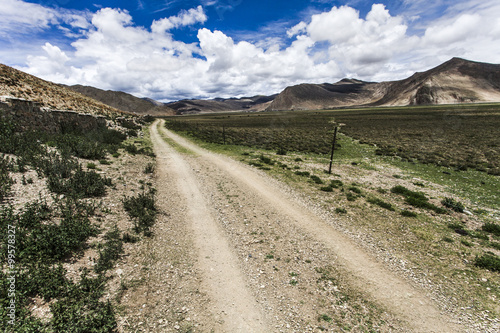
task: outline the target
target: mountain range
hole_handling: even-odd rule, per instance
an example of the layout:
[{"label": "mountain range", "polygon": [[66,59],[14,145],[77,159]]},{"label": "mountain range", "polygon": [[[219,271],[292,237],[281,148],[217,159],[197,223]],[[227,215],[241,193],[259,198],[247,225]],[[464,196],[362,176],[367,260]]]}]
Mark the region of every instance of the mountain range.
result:
[{"label": "mountain range", "polygon": [[123,92],[108,91],[82,85],[70,86],[58,85],[35,77],[10,67],[0,64],[0,95],[6,95],[33,100],[45,106],[60,109],[78,109],[92,113],[122,112],[136,114],[149,114],[157,116],[237,111],[311,110],[363,106],[395,106],[466,103],[500,102],[500,65],[469,61],[459,58],[454,58],[439,66],[424,72],[418,72],[404,80],[384,82],[367,82],[355,79],[344,79],[336,83],[310,84],[301,84],[285,88],[281,93],[273,95],[223,99],[219,98],[208,100],[183,100],[165,104],[146,98],[139,98]]},{"label": "mountain range", "polygon": [[418,72],[405,80],[378,83],[361,81],[354,79],[345,79],[333,84],[304,84],[288,87],[276,97],[267,110],[282,110],[321,109],[356,106],[396,106],[463,103],[500,102],[500,65],[474,62],[458,58],[454,58],[437,67],[425,72]]}]

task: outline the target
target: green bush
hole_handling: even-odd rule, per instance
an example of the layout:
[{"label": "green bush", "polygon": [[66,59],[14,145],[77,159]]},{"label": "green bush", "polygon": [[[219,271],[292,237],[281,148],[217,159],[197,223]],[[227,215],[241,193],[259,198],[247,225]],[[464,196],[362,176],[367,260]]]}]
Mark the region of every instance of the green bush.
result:
[{"label": "green bush", "polygon": [[361,189],[357,188],[359,187],[354,186],[350,186],[348,189],[354,193],[359,194],[361,194],[362,193]]},{"label": "green bush", "polygon": [[104,238],[106,242],[105,243],[102,250],[99,251],[99,257],[94,268],[95,272],[100,274],[110,269],[114,266],[114,262],[119,259],[120,256],[123,252],[123,242],[121,238],[120,232],[115,224],[111,230],[107,232]]},{"label": "green bush", "polygon": [[343,186],[344,185],[342,181],[340,180],[333,180],[330,182],[330,186],[334,188],[339,188]]},{"label": "green bush", "polygon": [[323,186],[325,187],[321,187],[320,190],[326,192],[333,192],[333,187],[329,186]]},{"label": "green bush", "polygon": [[134,220],[134,230],[137,234],[142,232],[146,237],[151,235],[150,227],[154,224],[156,217],[157,213],[157,209],[155,203],[155,189],[151,189],[147,192],[140,193],[136,196],[126,197],[122,200],[124,208],[128,213],[130,217]]},{"label": "green bush", "polygon": [[488,222],[482,226],[482,230],[489,233],[493,234],[497,236],[500,236],[500,225]]},{"label": "green bush", "polygon": [[153,163],[148,163],[145,168],[144,171],[145,174],[150,174],[154,173],[155,169],[155,164]]},{"label": "green bush", "polygon": [[417,200],[426,201],[428,200],[424,193],[420,192],[412,191],[400,185],[398,185],[391,188],[391,192],[393,193],[402,195],[406,197],[409,197],[417,199]]},{"label": "green bush", "polygon": [[117,325],[113,308],[109,301],[105,302],[99,300],[104,293],[105,280],[101,275],[95,278],[91,278],[87,277],[87,271],[83,271],[81,281],[77,284],[71,285],[66,296],[50,306],[53,317],[50,324],[54,332],[89,332],[102,333],[117,332]]},{"label": "green bush", "polygon": [[57,135],[55,138],[55,146],[59,149],[64,153],[82,158],[95,160],[105,158],[106,152],[104,148],[99,144],[101,143],[91,140],[89,140],[81,136],[77,136],[73,134],[65,134],[61,135]]},{"label": "green bush", "polygon": [[324,183],[319,177],[315,175],[311,175],[310,177],[312,181],[316,183],[317,184],[324,184]]},{"label": "green bush", "polygon": [[348,201],[355,201],[359,196],[354,194],[350,192],[346,192],[346,197]]},{"label": "green bush", "polygon": [[406,210],[402,210],[400,214],[403,216],[408,217],[416,217],[419,215],[415,212],[414,212],[404,209]]},{"label": "green bush", "polygon": [[336,213],[341,214],[346,214],[347,212],[348,211],[344,208],[339,208],[341,207],[335,209],[335,211]]},{"label": "green bush", "polygon": [[447,197],[441,201],[442,205],[455,211],[456,212],[458,212],[463,213],[465,208],[463,204],[461,202],[457,201],[452,198]]},{"label": "green bush", "polygon": [[260,155],[259,160],[264,163],[270,165],[274,165],[274,161],[270,158],[263,155]]},{"label": "green bush", "polygon": [[69,179],[64,179],[51,175],[48,178],[48,186],[51,191],[58,194],[65,194],[76,197],[100,197],[106,195],[106,186],[112,186],[111,179],[103,177],[99,174],[92,170],[88,171],[84,171],[80,165],[76,171],[67,178]]},{"label": "green bush", "polygon": [[10,176],[9,170],[11,169],[11,164],[10,160],[3,156],[0,156],[0,202],[4,200],[4,198],[8,196],[10,193],[12,186],[14,183],[14,181]]},{"label": "green bush", "polygon": [[495,250],[500,250],[500,243],[498,242],[489,242],[489,246],[492,248],[497,249]]},{"label": "green bush", "polygon": [[500,257],[492,253],[486,253],[480,257],[476,257],[475,262],[474,264],[478,267],[486,269],[495,272],[500,272]]},{"label": "green bush", "polygon": [[138,149],[136,145],[132,144],[128,144],[124,146],[125,151],[132,155],[136,155],[138,153]]},{"label": "green bush", "polygon": [[381,207],[390,211],[395,211],[395,209],[392,205],[392,204],[386,202],[378,198],[368,198],[367,201],[372,204],[377,205]]},{"label": "green bush", "polygon": [[296,170],[295,175],[306,177],[309,177],[310,176],[310,172],[304,171],[297,171]]}]

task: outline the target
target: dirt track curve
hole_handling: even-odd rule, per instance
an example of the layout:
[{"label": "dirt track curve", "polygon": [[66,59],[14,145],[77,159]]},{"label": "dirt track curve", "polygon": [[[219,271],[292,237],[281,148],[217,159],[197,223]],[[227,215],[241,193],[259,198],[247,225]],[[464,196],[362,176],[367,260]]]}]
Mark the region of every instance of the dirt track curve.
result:
[{"label": "dirt track curve", "polygon": [[[418,289],[386,268],[331,225],[314,210],[297,200],[293,193],[260,172],[229,158],[212,153],[165,129],[162,121],[156,121],[150,129],[157,159],[158,197],[170,196],[169,205],[175,204],[177,223],[181,223],[192,240],[195,276],[182,278],[196,280],[203,300],[194,305],[191,315],[194,331],[235,332],[303,332],[324,330],[334,313],[349,322],[351,330],[363,331],[362,327],[371,327],[380,331],[403,332],[458,332],[466,331],[445,313],[441,312],[425,291]],[[363,316],[349,310],[348,298],[340,295],[353,295],[366,300],[354,306]],[[189,150],[190,154],[181,154],[165,141],[162,136]],[[326,314],[323,323],[317,316]],[[370,304],[376,304],[379,310],[373,310]],[[178,198],[172,199],[172,193],[176,193]],[[171,207],[161,207],[168,212]]]}]

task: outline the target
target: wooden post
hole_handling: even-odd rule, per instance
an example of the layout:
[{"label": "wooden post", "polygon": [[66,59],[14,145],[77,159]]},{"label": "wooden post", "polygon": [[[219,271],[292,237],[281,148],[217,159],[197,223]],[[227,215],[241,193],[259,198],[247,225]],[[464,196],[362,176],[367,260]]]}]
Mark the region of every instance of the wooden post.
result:
[{"label": "wooden post", "polygon": [[226,145],[226,140],[225,131],[225,127],[224,124],[222,129],[223,131],[223,144]]},{"label": "wooden post", "polygon": [[332,172],[332,167],[333,159],[335,148],[337,134],[338,126],[335,126],[334,133],[333,141],[332,145],[331,156],[330,162],[329,169],[328,173],[331,174]]}]

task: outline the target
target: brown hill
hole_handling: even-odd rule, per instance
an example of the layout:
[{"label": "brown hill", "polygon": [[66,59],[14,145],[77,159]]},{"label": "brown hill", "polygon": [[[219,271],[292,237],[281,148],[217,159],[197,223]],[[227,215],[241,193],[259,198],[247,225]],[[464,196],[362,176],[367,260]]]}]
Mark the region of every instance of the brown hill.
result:
[{"label": "brown hill", "polygon": [[160,103],[150,99],[145,99],[139,98],[127,93],[123,92],[107,90],[107,91],[88,86],[75,85],[73,86],[68,86],[68,88],[108,105],[123,111],[129,112],[140,115],[150,114],[151,115],[174,115],[175,111],[162,103]]},{"label": "brown hill", "polygon": [[444,104],[490,102],[500,102],[500,65],[474,62],[458,58],[454,58],[449,61],[437,67],[425,72],[417,73],[405,80],[379,83],[373,83],[346,79],[334,84],[305,84],[289,87],[277,96],[267,110],[285,110],[318,109],[367,105],[382,106],[397,106],[431,104]]},{"label": "brown hill", "polygon": [[125,113],[122,111],[99,102],[81,94],[51,82],[46,81],[13,68],[0,63],[0,95],[8,96],[30,100],[38,103],[43,107],[60,110],[71,110],[76,112],[83,113],[106,115],[120,115]]},{"label": "brown hill", "polygon": [[466,60],[458,58],[454,58],[426,72],[416,73],[408,79],[392,82],[387,92],[384,97],[375,103],[375,105],[411,105],[434,104],[474,103],[481,102],[500,102],[500,65],[476,62]]},{"label": "brown hill", "polygon": [[185,114],[208,113],[218,112],[241,111],[262,111],[266,109],[274,99],[276,95],[270,96],[260,96],[226,99],[220,98],[209,100],[183,100],[167,104],[167,106],[175,110],[177,114]]},{"label": "brown hill", "polygon": [[276,97],[267,110],[303,110],[320,109],[358,105],[370,104],[375,102],[384,96],[387,84],[374,83],[351,79],[344,79],[336,83],[332,84],[325,83],[321,84],[302,84],[295,86],[288,87]]}]

